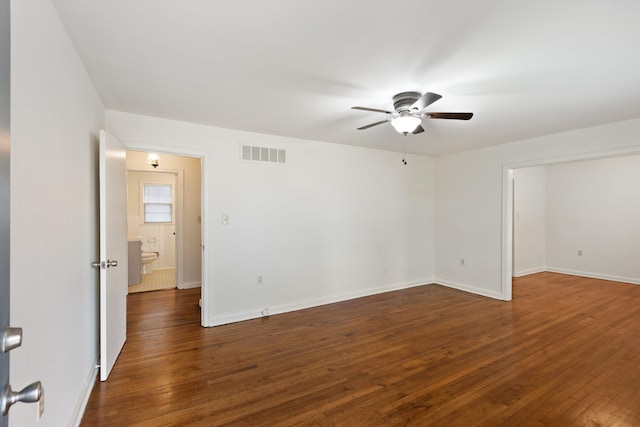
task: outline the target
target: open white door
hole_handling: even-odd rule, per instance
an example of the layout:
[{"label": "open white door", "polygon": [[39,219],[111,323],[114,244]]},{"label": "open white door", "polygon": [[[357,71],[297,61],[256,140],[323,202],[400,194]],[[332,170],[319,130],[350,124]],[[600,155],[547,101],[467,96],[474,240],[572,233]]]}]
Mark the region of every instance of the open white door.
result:
[{"label": "open white door", "polygon": [[100,374],[100,381],[105,381],[109,375],[122,348],[126,339],[126,301],[128,281],[128,267],[126,185],[126,151],[124,146],[114,137],[105,131],[100,131],[100,159],[99,163],[100,185]]}]

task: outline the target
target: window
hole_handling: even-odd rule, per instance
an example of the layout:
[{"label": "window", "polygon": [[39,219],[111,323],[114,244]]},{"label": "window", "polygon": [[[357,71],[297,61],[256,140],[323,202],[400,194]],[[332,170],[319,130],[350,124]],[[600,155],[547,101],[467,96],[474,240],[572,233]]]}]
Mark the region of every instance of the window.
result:
[{"label": "window", "polygon": [[142,200],[143,204],[144,220],[145,223],[173,223],[173,186],[170,184],[153,184],[143,183]]}]

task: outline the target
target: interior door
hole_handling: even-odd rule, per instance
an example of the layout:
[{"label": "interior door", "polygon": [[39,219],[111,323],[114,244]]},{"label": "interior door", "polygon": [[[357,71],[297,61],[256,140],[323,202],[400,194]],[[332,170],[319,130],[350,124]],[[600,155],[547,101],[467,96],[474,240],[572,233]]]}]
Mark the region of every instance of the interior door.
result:
[{"label": "interior door", "polygon": [[106,381],[126,340],[126,302],[128,279],[126,188],[126,150],[122,143],[105,131],[100,131],[100,156],[99,163],[100,185],[100,261],[96,264],[100,269],[100,380]]},{"label": "interior door", "polygon": [[38,408],[38,419],[44,412],[43,388],[39,380],[18,391],[14,391],[9,383],[9,352],[22,344],[22,328],[16,327],[10,327],[10,276],[9,272],[10,264],[10,116],[10,25],[9,0],[0,0],[0,427],[7,427],[9,421],[8,413],[12,405],[18,402],[32,403],[37,402],[41,403]]},{"label": "interior door", "polygon": [[[10,89],[9,72],[9,61],[10,57],[9,42],[10,31],[9,16],[9,0],[1,0],[0,5],[0,333],[4,334],[4,332],[9,325],[10,294],[9,279],[9,247],[10,243],[9,234],[9,177],[10,147],[9,142],[10,119],[9,108],[10,104],[9,93]],[[2,391],[9,382],[9,352],[0,351],[0,391]],[[6,427],[8,423],[8,416],[0,414],[0,427]]]}]

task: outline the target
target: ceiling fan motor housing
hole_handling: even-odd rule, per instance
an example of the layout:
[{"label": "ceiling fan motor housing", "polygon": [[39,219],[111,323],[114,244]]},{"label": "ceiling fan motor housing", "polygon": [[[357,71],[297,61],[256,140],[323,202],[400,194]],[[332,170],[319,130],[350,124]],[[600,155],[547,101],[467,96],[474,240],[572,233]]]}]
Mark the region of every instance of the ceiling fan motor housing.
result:
[{"label": "ceiling fan motor housing", "polygon": [[410,110],[412,105],[423,95],[418,92],[402,92],[397,94],[393,97],[393,101],[394,109],[398,112],[405,110]]}]

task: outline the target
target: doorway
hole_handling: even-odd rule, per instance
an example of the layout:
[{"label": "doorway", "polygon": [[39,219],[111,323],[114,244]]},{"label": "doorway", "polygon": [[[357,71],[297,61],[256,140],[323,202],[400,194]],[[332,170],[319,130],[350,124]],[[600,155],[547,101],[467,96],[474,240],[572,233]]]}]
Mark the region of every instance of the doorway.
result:
[{"label": "doorway", "polygon": [[513,213],[512,217],[513,223],[513,277],[520,277],[545,271],[546,265],[546,166],[534,166],[525,168],[521,168],[513,170]]},{"label": "doorway", "polygon": [[[571,260],[563,262],[570,267],[557,268],[553,262],[549,263],[549,256],[544,249],[544,255],[539,254],[541,262],[535,263],[526,267],[520,264],[514,272],[514,221],[522,220],[514,211],[514,176],[526,170],[531,172],[542,171],[537,166],[543,167],[575,162],[613,158],[622,158],[632,155],[640,154],[640,147],[636,146],[553,158],[535,161],[516,163],[503,166],[503,215],[502,238],[502,299],[508,301],[512,299],[512,277],[540,271],[552,271],[561,273],[619,281],[630,283],[640,283],[640,280],[635,279],[636,275],[595,273],[591,270],[584,273],[588,269],[581,267],[587,259],[583,253],[583,245],[589,242],[581,242],[575,245],[576,239],[571,240],[573,245],[564,251]],[[556,243],[545,241],[546,237],[541,242],[541,247],[559,247]],[[569,215],[569,223],[578,222],[579,212]],[[549,183],[546,177],[543,186],[538,182],[539,191],[544,192]],[[592,199],[590,192],[593,187],[588,186],[584,191],[587,196],[586,200]],[[601,248],[608,248],[611,246],[599,244],[590,247]],[[523,192],[522,181],[518,185],[518,191]],[[549,225],[542,224],[537,228],[541,230]],[[538,210],[549,208],[545,205],[541,207],[538,203]],[[531,233],[534,228],[530,226],[527,230]],[[582,212],[590,212],[590,209],[582,209]],[[602,203],[608,212],[607,203]],[[603,255],[596,259],[606,259]],[[563,209],[563,216],[568,213]],[[619,220],[609,222],[615,224]],[[604,218],[608,215],[600,215]],[[573,200],[565,197],[569,201]]]},{"label": "doorway", "polygon": [[127,219],[130,254],[129,261],[129,293],[133,293],[175,288],[182,289],[201,287],[202,283],[201,218],[201,188],[202,174],[200,158],[138,151],[127,151]]},{"label": "doorway", "polygon": [[177,261],[176,224],[183,219],[177,202],[179,189],[177,183],[179,174],[184,172],[144,171],[129,169],[127,173],[127,219],[129,254],[129,293],[177,288]]}]

